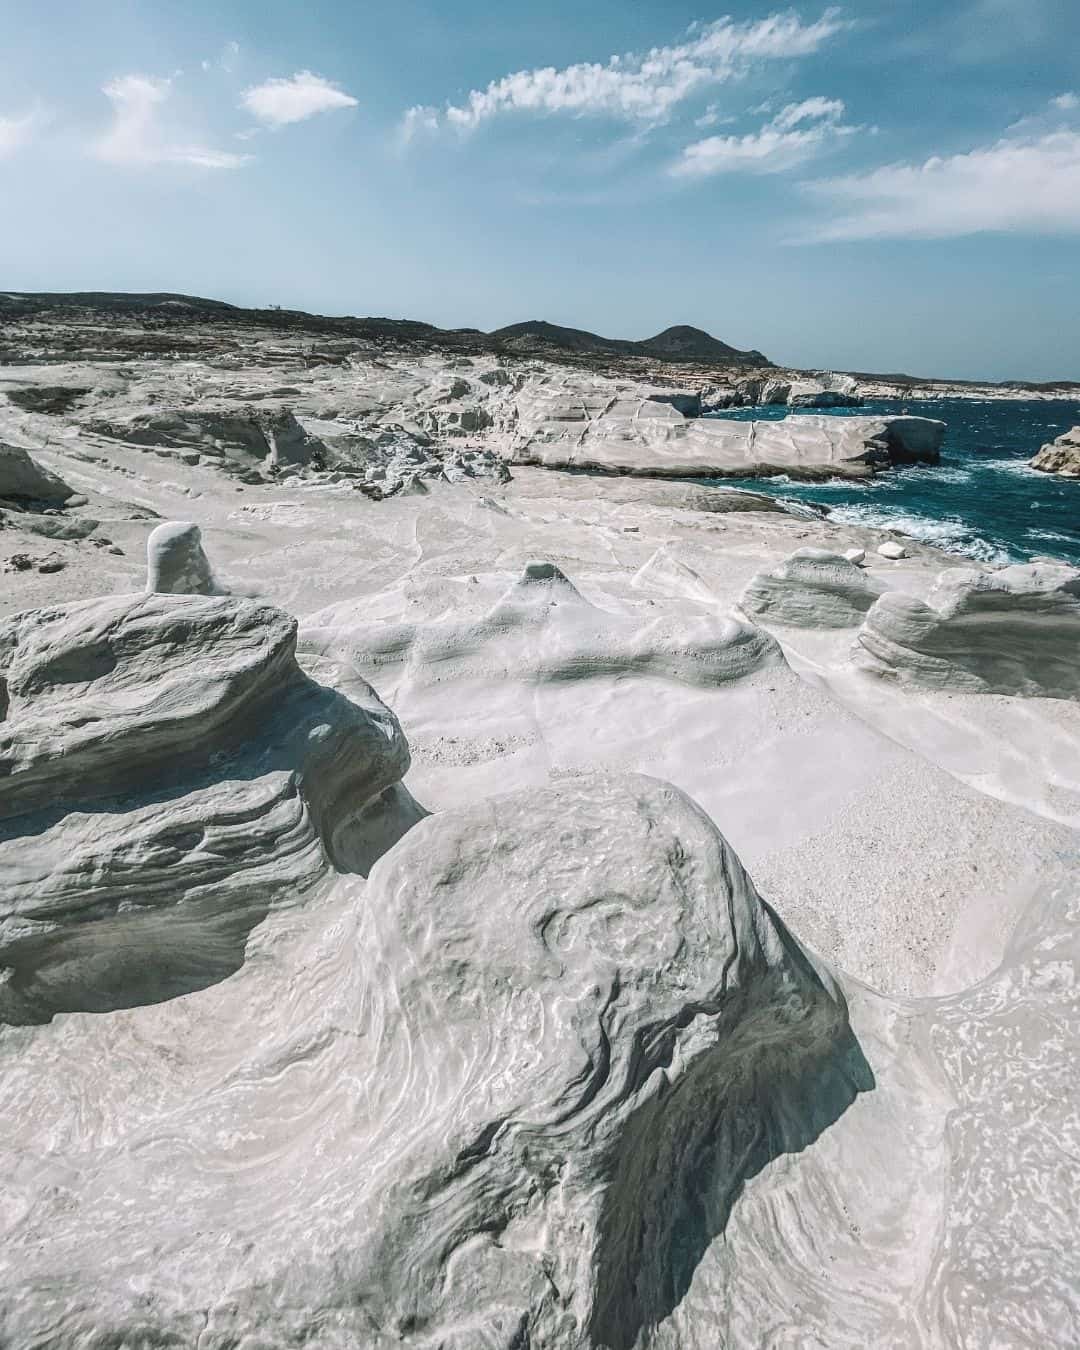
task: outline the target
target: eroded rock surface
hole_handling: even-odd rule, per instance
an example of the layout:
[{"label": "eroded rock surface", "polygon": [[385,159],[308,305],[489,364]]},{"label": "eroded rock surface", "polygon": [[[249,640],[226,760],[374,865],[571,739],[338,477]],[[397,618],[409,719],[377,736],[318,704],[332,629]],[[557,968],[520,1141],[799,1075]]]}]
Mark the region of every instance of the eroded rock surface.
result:
[{"label": "eroded rock surface", "polygon": [[1073,428],[1042,447],[1030,462],[1032,468],[1045,472],[1057,474],[1063,477],[1080,478],[1080,427]]},{"label": "eroded rock surface", "polygon": [[371,801],[400,780],[408,764],[407,746],[393,716],[358,677],[336,679],[349,696],[314,683],[295,663],[296,621],[269,606],[232,598],[153,594],[117,597],[17,616],[0,626],[0,687],[5,705],[0,737],[0,961],[9,973],[0,987],[0,1020],[39,1020],[58,1010],[113,1007],[146,1000],[147,988],[171,993],[218,971],[224,946],[239,960],[243,934],[275,902],[306,891],[348,847],[338,839]]},{"label": "eroded rock surface", "polygon": [[853,657],[857,666],[891,680],[974,692],[1067,698],[1080,698],[1080,570],[1065,565],[1039,562],[990,572],[959,568],[942,574],[925,602],[901,593],[887,593],[872,607],[858,635]]},{"label": "eroded rock surface", "polygon": [[[134,1083],[118,1123],[120,1147],[102,1155],[91,1187],[65,1195],[66,1216],[48,1244],[32,1241],[54,1207],[46,1201],[0,1258],[0,1314],[9,1339],[28,1345],[48,1333],[56,1350],[82,1345],[89,1334],[150,1341],[187,1336],[197,1315],[203,1344],[222,1347],[238,1336],[272,1349],[302,1341],[317,1347],[416,1345],[629,1349],[672,1314],[748,1178],[781,1154],[801,1151],[872,1083],[836,985],[809,960],[764,903],[713,823],[677,789],[646,777],[594,775],[427,818],[375,866],[365,894],[345,894],[335,922],[291,968],[288,1015],[255,1045],[223,1021],[211,1066],[178,1070],[181,1082]],[[154,1140],[181,1128],[187,1148],[160,1148]],[[143,1019],[127,1013],[106,1034]]]},{"label": "eroded rock surface", "polygon": [[721,685],[784,662],[778,644],[762,630],[731,618],[678,618],[609,612],[586,601],[565,574],[552,563],[538,561],[527,564],[522,574],[492,609],[477,615],[415,623],[365,623],[354,605],[348,602],[313,615],[302,630],[302,650],[319,654],[345,649],[358,668],[374,673],[388,666],[407,666],[417,678],[442,679],[452,670],[455,675],[500,673],[504,678],[550,681],[581,679],[600,674],[637,673],[659,675],[693,685]]},{"label": "eroded rock surface", "polygon": [[841,555],[818,549],[801,548],[772,571],[757,574],[743,592],[739,604],[744,611],[767,621],[801,627],[841,628],[860,624],[869,609],[882,593],[882,587],[851,561]]},{"label": "eroded rock surface", "polygon": [[615,473],[678,477],[765,476],[782,473],[801,478],[866,477],[898,463],[935,462],[946,428],[942,422],[916,417],[879,418],[796,416],[777,421],[743,421],[684,417],[672,403],[660,403],[629,386],[620,388],[610,382],[549,379],[531,381],[517,397],[517,419],[507,452],[514,463]]}]

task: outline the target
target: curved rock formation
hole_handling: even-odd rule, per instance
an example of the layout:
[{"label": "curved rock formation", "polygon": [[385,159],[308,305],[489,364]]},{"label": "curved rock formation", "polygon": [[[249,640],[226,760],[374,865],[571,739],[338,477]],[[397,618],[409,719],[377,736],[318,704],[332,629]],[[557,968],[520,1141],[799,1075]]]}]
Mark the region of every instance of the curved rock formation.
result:
[{"label": "curved rock formation", "polygon": [[[9,973],[0,987],[0,1020],[39,1020],[58,1010],[123,1006],[216,979],[227,945],[229,959],[242,957],[242,934],[273,904],[301,893],[323,877],[348,848],[340,839],[366,806],[399,781],[408,765],[408,749],[395,719],[361,679],[337,677],[339,693],[315,683],[296,666],[296,621],[269,606],[226,597],[129,595],[23,614],[0,625],[0,960]],[[133,951],[141,951],[144,967],[132,978]],[[176,924],[162,921],[165,908],[180,914]],[[213,929],[220,919],[228,938]]]},{"label": "curved rock formation", "polygon": [[[204,1345],[419,1346],[629,1350],[673,1314],[746,1181],[780,1154],[800,1152],[873,1081],[849,1027],[845,1000],[767,908],[714,824],[676,788],[649,778],[593,775],[428,818],[378,863],[364,893],[343,893],[336,920],[292,957],[267,953],[289,1007],[252,1043],[245,995],[263,1018],[273,1006],[247,970],[234,990],[235,1029],[215,1006],[191,1009],[190,1034],[200,1038],[221,1018],[212,1063],[193,1065],[175,1081],[135,1081],[85,1186],[63,1186],[64,1219],[48,1243],[33,1240],[53,1208],[47,1199],[0,1257],[0,1319],[12,1344],[34,1344],[47,1334],[54,1350],[105,1340],[165,1344],[199,1338]],[[100,1028],[128,1041],[136,1064],[144,1053],[135,1029],[149,1009]]]},{"label": "curved rock formation", "polygon": [[324,655],[343,649],[358,668],[373,673],[390,665],[408,665],[419,678],[439,680],[451,669],[459,676],[473,669],[478,673],[542,680],[584,679],[594,675],[634,672],[653,674],[694,685],[721,685],[784,662],[778,644],[762,630],[734,619],[669,617],[643,618],[637,614],[611,613],[586,601],[561,570],[549,562],[531,562],[493,608],[473,618],[447,618],[417,623],[356,623],[356,605],[350,601],[310,616],[301,633],[301,651]]},{"label": "curved rock formation", "polygon": [[887,592],[870,610],[856,640],[853,658],[857,666],[889,679],[932,687],[1017,695],[1080,698],[1080,570],[1062,564],[1036,563],[1009,567],[993,573],[961,568],[942,573],[925,603],[907,595]]},{"label": "curved rock formation", "polygon": [[800,627],[841,628],[860,624],[866,613],[883,592],[883,588],[854,563],[843,556],[820,549],[804,548],[798,550],[772,571],[757,574],[742,593],[739,604],[750,615],[776,623]]},{"label": "curved rock formation", "polygon": [[214,578],[211,566],[202,546],[200,529],[195,523],[170,521],[156,527],[147,538],[147,593],[210,595],[221,592]]},{"label": "curved rock formation", "polygon": [[1067,477],[1080,478],[1080,425],[1058,437],[1054,441],[1043,446],[1030,461],[1030,466],[1034,469]]}]

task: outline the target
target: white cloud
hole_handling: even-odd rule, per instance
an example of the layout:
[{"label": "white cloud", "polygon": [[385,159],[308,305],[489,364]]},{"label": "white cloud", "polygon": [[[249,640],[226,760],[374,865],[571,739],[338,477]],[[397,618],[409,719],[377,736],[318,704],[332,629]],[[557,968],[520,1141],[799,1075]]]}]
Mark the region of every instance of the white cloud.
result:
[{"label": "white cloud", "polygon": [[321,112],[358,106],[357,100],[325,79],[308,71],[301,71],[288,78],[275,78],[245,90],[241,102],[258,120],[275,127],[305,120]]},{"label": "white cloud", "polygon": [[1066,92],[1051,100],[1052,106],[1059,110],[1068,112],[1080,109],[1080,96],[1072,92]]},{"label": "white cloud", "polygon": [[743,135],[712,136],[688,145],[670,170],[673,175],[681,177],[702,177],[731,172],[775,173],[784,171],[804,162],[818,153],[831,141],[851,135],[859,129],[841,122],[846,106],[839,100],[815,97],[785,107],[759,131]]},{"label": "white cloud", "polygon": [[[424,108],[424,125],[447,125],[466,132],[506,112],[561,113],[577,116],[599,114],[633,121],[656,122],[664,120],[676,105],[693,94],[732,78],[754,64],[771,60],[796,58],[812,54],[846,25],[835,10],[828,10],[815,23],[805,24],[793,13],[777,14],[758,21],[737,23],[727,18],[696,28],[684,43],[651,49],[648,53],[613,56],[605,63],[581,63],[558,69],[552,67],[520,71],[491,82],[484,90],[473,90],[462,105],[448,105],[442,113]],[[415,121],[418,109],[406,114]]]},{"label": "white cloud", "polygon": [[164,164],[182,164],[211,169],[231,169],[239,167],[247,161],[247,157],[201,145],[173,141],[161,127],[159,112],[171,95],[172,80],[133,74],[116,78],[102,87],[113,106],[113,123],[96,144],[95,152],[100,159],[119,165],[140,167]]},{"label": "white cloud", "polygon": [[947,157],[933,157],[920,164],[893,164],[866,173],[828,179],[809,185],[812,192],[837,212],[835,218],[812,231],[809,241],[912,237],[917,238],[954,237],[989,231],[1052,234],[1080,234],[1080,133],[1061,130],[1037,136],[1003,138],[994,144]]},{"label": "white cloud", "polygon": [[844,115],[845,105],[841,100],[824,98],[819,96],[788,105],[773,118],[772,125],[779,130],[789,130],[803,123],[821,120],[835,122]]},{"label": "white cloud", "polygon": [[208,72],[216,68],[227,74],[232,73],[234,69],[236,60],[240,51],[240,44],[234,40],[226,43],[216,59],[203,59],[200,64],[203,71]]},{"label": "white cloud", "polygon": [[440,120],[438,111],[434,108],[418,105],[407,110],[400,125],[399,139],[403,145],[407,145],[418,136],[425,133],[434,133],[440,129]]},{"label": "white cloud", "polygon": [[16,117],[0,117],[0,159],[13,154],[24,147],[30,141],[38,115],[32,112]]}]

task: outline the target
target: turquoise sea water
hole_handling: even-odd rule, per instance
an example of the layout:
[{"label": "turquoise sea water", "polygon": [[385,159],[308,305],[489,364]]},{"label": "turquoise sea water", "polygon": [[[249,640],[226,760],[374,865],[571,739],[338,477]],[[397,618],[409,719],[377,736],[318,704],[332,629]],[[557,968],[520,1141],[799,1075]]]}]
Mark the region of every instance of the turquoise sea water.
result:
[{"label": "turquoise sea water", "polygon": [[[864,485],[837,480],[802,484],[782,478],[766,480],[722,480],[722,485],[743,487],[795,503],[814,503],[826,508],[834,519],[875,527],[894,529],[945,550],[989,562],[1024,561],[1034,555],[1052,555],[1080,565],[1080,480],[1064,480],[1029,469],[1026,462],[1042,445],[1080,422],[1080,401],[994,401],[940,400],[868,403],[859,408],[830,410],[824,415],[915,414],[944,420],[948,425],[940,466],[913,467],[885,473]],[[790,414],[786,407],[733,410],[719,415],[740,418],[781,418]]]}]

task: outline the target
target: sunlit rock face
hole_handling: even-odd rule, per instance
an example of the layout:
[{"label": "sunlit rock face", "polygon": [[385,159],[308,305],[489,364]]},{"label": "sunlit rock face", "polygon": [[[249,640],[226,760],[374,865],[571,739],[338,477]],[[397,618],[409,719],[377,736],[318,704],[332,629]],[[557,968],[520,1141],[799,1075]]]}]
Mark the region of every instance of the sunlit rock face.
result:
[{"label": "sunlit rock face", "polygon": [[[646,777],[591,775],[538,791],[529,790],[423,820],[377,863],[365,889],[345,881],[291,955],[259,961],[187,1011],[182,1001],[98,1020],[102,1036],[122,1040],[137,1061],[175,1015],[185,1024],[184,1081],[135,1086],[114,1126],[98,1119],[90,1103],[69,1147],[95,1148],[116,1128],[121,1142],[73,1192],[55,1240],[0,1263],[0,1304],[15,1342],[81,1347],[89,1334],[155,1343],[190,1334],[197,1309],[205,1344],[320,1345],[631,1347],[675,1309],[746,1179],[781,1154],[804,1148],[873,1081],[850,1032],[844,999],[768,909],[712,822],[676,788]],[[267,1021],[253,1044],[245,1011],[232,1026],[226,1009],[249,1001]],[[31,1097],[40,1086],[41,1061],[33,1054],[18,1070]],[[184,1148],[157,1146],[163,1132],[183,1135]],[[31,1231],[54,1210],[44,1195]],[[190,1055],[206,1035],[205,1061]]]},{"label": "sunlit rock face", "polygon": [[632,673],[651,674],[706,687],[736,682],[757,671],[784,664],[778,644],[760,628],[726,617],[688,619],[650,613],[615,613],[588,602],[558,566],[541,560],[530,562],[495,605],[483,613],[408,624],[366,623],[350,601],[313,615],[301,632],[302,649],[313,654],[346,649],[355,665],[372,674],[393,666],[405,666],[420,679],[498,671],[505,678],[547,682]]},{"label": "sunlit rock face", "polygon": [[304,892],[329,872],[344,825],[401,778],[408,764],[407,746],[393,716],[359,678],[343,694],[314,683],[295,663],[296,621],[268,605],[224,597],[152,594],[120,596],[21,615],[0,625],[0,678],[5,714],[0,729],[0,959],[8,974],[0,987],[0,1019],[41,1021],[57,1011],[123,1006],[197,987],[242,958],[243,936],[271,905]]},{"label": "sunlit rock face", "polygon": [[1080,478],[1080,425],[1064,433],[1053,441],[1043,445],[1030,462],[1030,466],[1034,469],[1071,478]]},{"label": "sunlit rock face", "polygon": [[853,658],[858,667],[889,680],[969,692],[1069,698],[1080,698],[1080,571],[1065,564],[1044,562],[1013,566],[993,572],[957,568],[941,574],[926,602],[898,593],[887,593],[872,607],[857,637]]},{"label": "sunlit rock face", "polygon": [[532,379],[518,394],[508,454],[513,463],[663,477],[712,477],[787,474],[796,478],[867,477],[900,463],[936,462],[945,431],[945,423],[921,417],[836,417],[801,415],[780,420],[747,421],[686,417],[674,403],[658,402],[643,388],[583,377]]}]

